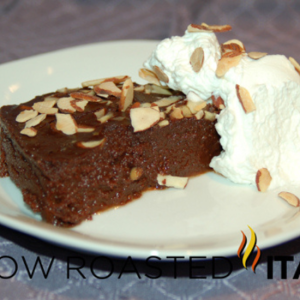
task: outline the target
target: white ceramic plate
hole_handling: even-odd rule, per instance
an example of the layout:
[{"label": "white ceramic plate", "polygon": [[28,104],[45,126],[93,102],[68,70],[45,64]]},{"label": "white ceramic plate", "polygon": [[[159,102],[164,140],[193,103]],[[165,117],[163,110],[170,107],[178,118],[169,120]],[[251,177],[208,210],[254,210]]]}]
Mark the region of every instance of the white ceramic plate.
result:
[{"label": "white ceramic plate", "polygon": [[[293,208],[277,197],[278,190],[266,193],[258,193],[254,187],[244,186],[232,184],[226,179],[213,173],[209,173],[192,179],[185,190],[170,189],[162,191],[153,191],[145,193],[141,198],[121,207],[104,212],[72,229],[56,228],[41,221],[40,216],[32,213],[23,203],[21,193],[8,178],[0,179],[0,223],[23,232],[60,245],[89,252],[143,258],[154,255],[164,258],[171,255],[190,256],[194,255],[210,257],[218,255],[226,256],[235,254],[242,240],[241,229],[250,239],[250,232],[247,225],[251,226],[257,235],[257,245],[262,248],[278,244],[298,236],[300,232],[300,216],[298,208]],[[127,74],[132,76],[134,80],[141,81],[136,73],[157,43],[153,41],[121,41],[88,45],[37,56],[6,64],[0,66],[0,105],[25,102],[36,95],[51,92],[61,87],[78,87],[82,81],[104,77]],[[289,191],[300,194],[300,189],[289,189]]]}]

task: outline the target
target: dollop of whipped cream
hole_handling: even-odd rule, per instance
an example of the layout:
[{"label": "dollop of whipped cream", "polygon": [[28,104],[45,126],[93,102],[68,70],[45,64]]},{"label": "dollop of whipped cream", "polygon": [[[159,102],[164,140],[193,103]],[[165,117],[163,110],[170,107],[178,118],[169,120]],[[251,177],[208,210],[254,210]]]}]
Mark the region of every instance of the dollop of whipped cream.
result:
[{"label": "dollop of whipped cream", "polygon": [[[216,172],[220,173],[234,182],[239,183],[256,185],[256,172],[264,167],[268,170],[272,178],[269,189],[291,184],[300,185],[300,77],[291,62],[284,55],[270,55],[254,60],[244,54],[239,64],[231,69],[221,78],[216,77],[216,71],[218,62],[221,57],[219,44],[214,33],[208,32],[187,33],[182,37],[175,37],[163,40],[145,63],[146,68],[152,70],[154,66],[160,67],[169,78],[168,86],[173,89],[179,90],[188,95],[189,100],[196,101],[210,100],[211,95],[221,96],[224,101],[225,107],[220,113],[217,118],[216,128],[221,137],[220,142],[223,148],[222,154],[213,158],[210,165]],[[246,114],[237,95],[236,84],[248,90],[256,107],[256,111]],[[198,47],[202,47],[204,51],[204,62],[201,70],[197,73],[191,68],[190,59],[193,52]]]}]

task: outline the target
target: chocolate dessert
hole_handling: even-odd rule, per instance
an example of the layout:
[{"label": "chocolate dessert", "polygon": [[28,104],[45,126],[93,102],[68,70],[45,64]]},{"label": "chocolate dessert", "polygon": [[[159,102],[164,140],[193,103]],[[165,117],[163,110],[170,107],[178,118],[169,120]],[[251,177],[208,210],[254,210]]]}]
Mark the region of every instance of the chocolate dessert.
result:
[{"label": "chocolate dessert", "polygon": [[1,150],[0,177],[9,176],[21,190],[25,201],[34,212],[39,212],[45,221],[58,226],[73,226],[90,217],[95,213],[111,207],[122,205],[140,196],[143,191],[153,188],[163,188],[167,186],[182,188],[187,184],[188,177],[208,171],[210,160],[221,152],[219,137],[215,129],[215,116],[219,111],[215,106],[187,101],[184,94],[153,84],[141,86],[133,83],[129,77],[122,76],[83,83],[83,88],[70,90],[62,89],[50,94],[43,95],[23,104],[5,106],[1,108]]}]

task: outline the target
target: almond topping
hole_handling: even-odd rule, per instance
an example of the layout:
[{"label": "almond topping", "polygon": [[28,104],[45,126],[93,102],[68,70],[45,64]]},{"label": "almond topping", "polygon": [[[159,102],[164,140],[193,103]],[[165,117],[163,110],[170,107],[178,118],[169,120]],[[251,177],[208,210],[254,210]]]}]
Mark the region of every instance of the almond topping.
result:
[{"label": "almond topping", "polygon": [[207,103],[204,101],[200,102],[196,102],[189,100],[188,99],[186,106],[187,104],[187,106],[190,110],[192,113],[193,114],[194,114],[200,111],[206,107]]},{"label": "almond topping", "polygon": [[63,132],[64,134],[69,135],[75,134],[77,131],[77,125],[73,117],[69,114],[66,114],[59,113],[55,114],[57,122],[56,123],[56,129]]},{"label": "almond topping", "polygon": [[185,188],[188,182],[188,177],[181,177],[169,175],[164,175],[158,174],[157,176],[157,180],[158,184],[164,186],[177,188],[181,189]]},{"label": "almond topping", "polygon": [[180,106],[180,108],[182,111],[184,117],[188,118],[192,117],[192,114],[189,108],[185,105],[184,106]]},{"label": "almond topping", "polygon": [[79,142],[77,144],[78,147],[85,148],[94,148],[99,146],[103,146],[106,140],[106,138],[103,138],[103,139],[96,141],[95,139],[95,141]]},{"label": "almond topping", "polygon": [[70,103],[73,108],[77,110],[75,111],[84,112],[85,107],[88,103],[88,101],[86,100],[81,100],[73,99],[75,100],[71,100]]},{"label": "almond topping", "polygon": [[290,57],[289,58],[290,62],[292,63],[295,68],[295,69],[299,74],[300,76],[300,65],[299,64],[294,58]]},{"label": "almond topping", "polygon": [[62,97],[64,98],[60,98],[57,103],[57,106],[62,112],[73,113],[77,110],[71,105],[71,101],[76,100],[72,97]]},{"label": "almond topping", "polygon": [[262,192],[266,192],[271,182],[272,178],[269,172],[266,168],[261,168],[263,169],[258,170],[256,176],[256,183],[258,191]]},{"label": "almond topping", "polygon": [[201,23],[201,25],[195,24],[190,24],[187,29],[189,33],[190,32],[206,32],[204,31],[213,32],[224,32],[229,31],[233,28],[229,25],[208,25],[205,23]]},{"label": "almond topping", "polygon": [[162,107],[166,107],[181,100],[183,98],[180,96],[170,96],[172,97],[163,98],[159,100],[154,102],[157,106]]},{"label": "almond topping", "polygon": [[155,73],[160,81],[167,83],[169,82],[169,78],[168,77],[158,66],[154,66],[153,68]]},{"label": "almond topping", "polygon": [[179,108],[177,107],[176,106],[170,114],[170,118],[173,119],[182,119],[184,117],[183,114],[182,110]]},{"label": "almond topping", "polygon": [[54,99],[55,103],[57,102],[59,98],[52,96],[48,96],[44,98],[44,101],[53,101]]},{"label": "almond topping", "polygon": [[169,95],[171,96],[172,94],[170,90],[166,87],[160,86],[154,84],[150,86],[150,88],[151,86],[150,93],[155,94],[165,95]]},{"label": "almond topping", "polygon": [[151,83],[159,86],[160,85],[161,85],[159,80],[156,74],[153,72],[147,69],[143,69],[143,68],[139,70],[139,76],[143,79]]},{"label": "almond topping", "polygon": [[160,122],[157,124],[161,127],[164,127],[168,125],[169,125],[169,121],[168,120],[164,120]]},{"label": "almond topping", "polygon": [[94,113],[97,119],[99,119],[105,115],[106,111],[106,109],[104,108],[102,109],[101,109],[97,111]]},{"label": "almond topping", "polygon": [[105,94],[112,95],[116,97],[120,97],[121,95],[121,91],[116,85],[114,82],[104,82],[98,85],[94,86],[94,91],[98,94]]},{"label": "almond topping", "polygon": [[37,116],[38,114],[39,113],[35,110],[25,110],[21,112],[20,112],[16,118],[16,121],[20,123],[23,123]]},{"label": "almond topping", "polygon": [[139,107],[142,107],[147,108],[151,107],[151,103],[146,102],[144,103],[140,103]]},{"label": "almond topping", "polygon": [[213,103],[213,105],[219,109],[224,109],[225,107],[224,101],[220,96],[217,98],[213,95],[211,96]]},{"label": "almond topping", "polygon": [[122,88],[120,101],[119,106],[119,110],[124,112],[128,107],[132,104],[134,95],[133,87],[133,83],[131,79],[129,78],[125,80],[125,81]]},{"label": "almond topping", "polygon": [[118,116],[120,117],[116,117],[111,120],[118,121],[122,121],[126,118],[123,116]]},{"label": "almond topping", "polygon": [[130,110],[130,112],[131,124],[134,129],[134,132],[137,132],[146,130],[153,126],[160,121],[160,112],[156,110],[158,109],[152,108],[148,108],[138,107],[140,108],[135,108]]},{"label": "almond topping", "polygon": [[212,113],[208,111],[204,111],[204,119],[211,121],[214,121],[216,118],[216,114],[214,113]]},{"label": "almond topping", "polygon": [[219,61],[217,66],[216,75],[216,76],[220,78],[224,76],[231,68],[237,66],[239,63],[241,59],[242,55],[237,55],[233,57],[227,57],[223,56]]},{"label": "almond topping", "polygon": [[140,179],[140,178],[143,174],[143,169],[139,167],[135,167],[131,169],[130,174],[130,178],[132,181],[136,181],[136,180]]},{"label": "almond topping", "polygon": [[199,119],[203,118],[204,114],[204,112],[205,111],[201,110],[194,115],[197,120],[201,120]]},{"label": "almond topping", "polygon": [[45,114],[40,114],[35,117],[31,119],[25,123],[25,128],[33,127],[39,124],[45,119],[47,115]]},{"label": "almond topping", "polygon": [[77,132],[82,133],[88,132],[92,132],[96,129],[95,128],[90,126],[84,125],[77,125]]},{"label": "almond topping", "polygon": [[126,75],[121,75],[123,76],[118,76],[107,78],[98,79],[86,81],[82,83],[82,87],[86,87],[99,85],[100,84],[104,82],[112,82],[116,84],[123,82],[128,78],[130,77]]},{"label": "almond topping", "polygon": [[263,52],[249,52],[248,55],[250,58],[257,60],[267,55],[267,53]]},{"label": "almond topping", "polygon": [[134,87],[134,91],[141,92],[143,92],[145,90],[145,86],[141,85],[141,86]]},{"label": "almond topping", "polygon": [[204,61],[204,52],[202,47],[199,47],[195,49],[190,58],[190,63],[192,67],[192,68],[197,74],[200,71],[203,65]]},{"label": "almond topping", "polygon": [[114,116],[112,112],[108,112],[108,113],[100,118],[99,118],[96,120],[102,123],[105,123],[106,122]]},{"label": "almond topping", "polygon": [[51,99],[53,100],[50,100],[39,102],[34,103],[33,107],[37,112],[45,114],[54,114],[58,112],[58,109],[52,107],[56,104],[56,100],[55,99]]},{"label": "almond topping", "polygon": [[85,100],[93,102],[98,102],[102,99],[100,99],[96,96],[85,94],[87,93],[77,92],[73,92],[75,93],[71,93],[70,96],[71,97],[76,99]]},{"label": "almond topping", "polygon": [[225,53],[230,51],[233,52],[239,52],[239,53],[247,51],[246,50],[244,45],[240,40],[234,39],[232,39],[222,44],[221,47],[222,53]]},{"label": "almond topping", "polygon": [[38,131],[34,128],[30,127],[26,128],[23,129],[23,131],[22,129],[20,133],[24,135],[26,135],[30,137],[32,137],[36,136],[37,132]]},{"label": "almond topping", "polygon": [[237,95],[240,102],[246,114],[252,112],[256,110],[256,107],[248,90],[247,89],[242,87],[237,84],[236,87]]},{"label": "almond topping", "polygon": [[295,207],[299,207],[300,203],[300,201],[298,197],[291,193],[287,192],[282,192],[278,194],[278,196],[285,200],[291,205]]}]

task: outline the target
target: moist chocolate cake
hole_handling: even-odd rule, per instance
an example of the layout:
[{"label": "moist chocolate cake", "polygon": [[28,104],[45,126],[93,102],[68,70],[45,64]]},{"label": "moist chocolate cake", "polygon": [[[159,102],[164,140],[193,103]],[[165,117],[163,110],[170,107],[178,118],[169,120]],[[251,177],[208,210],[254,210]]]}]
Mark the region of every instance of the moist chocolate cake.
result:
[{"label": "moist chocolate cake", "polygon": [[219,137],[215,129],[215,115],[219,110],[213,106],[204,104],[194,104],[187,100],[183,94],[152,84],[141,86],[132,83],[130,78],[122,76],[83,83],[83,88],[70,90],[65,89],[38,97],[24,104],[1,107],[1,150],[0,173],[2,177],[9,176],[21,190],[25,201],[34,212],[40,212],[45,221],[58,226],[73,226],[90,217],[95,213],[111,207],[125,204],[132,199],[140,196],[143,191],[152,188],[162,188],[166,186],[185,187],[188,177],[208,171],[210,160],[221,152]]}]

